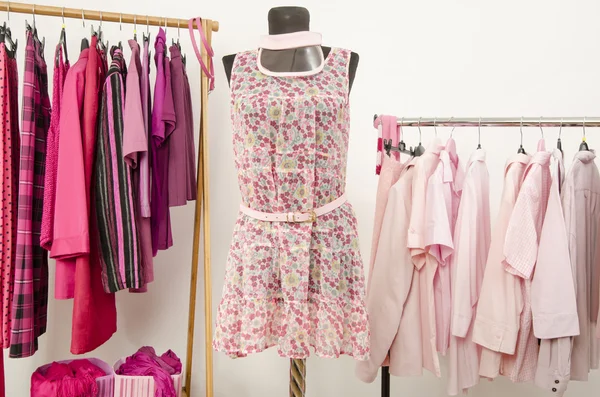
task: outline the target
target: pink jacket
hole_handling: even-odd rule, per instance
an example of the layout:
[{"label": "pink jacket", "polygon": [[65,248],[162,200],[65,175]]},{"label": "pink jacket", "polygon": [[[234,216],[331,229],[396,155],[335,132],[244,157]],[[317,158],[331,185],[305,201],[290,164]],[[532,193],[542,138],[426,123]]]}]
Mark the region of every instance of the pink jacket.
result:
[{"label": "pink jacket", "polygon": [[372,278],[372,274],[380,237],[384,215],[388,201],[388,195],[391,188],[398,180],[404,165],[398,161],[387,156],[385,156],[382,163],[380,173],[377,192],[373,234],[372,240],[371,255],[369,266],[369,277],[367,287],[367,293],[369,293]]},{"label": "pink jacket", "polygon": [[390,373],[397,376],[421,375],[423,364],[421,344],[421,332],[417,292],[418,280],[413,284],[414,276],[420,273],[415,271],[410,251],[405,244],[412,205],[411,194],[416,160],[412,160],[403,170],[397,183],[390,189],[385,214],[382,218],[381,235],[370,280],[372,288],[367,297],[367,306],[371,335],[371,354],[369,360],[357,363],[356,372],[358,378],[365,382],[371,382],[376,378],[378,370],[385,360],[389,350],[389,361]]},{"label": "pink jacket", "polygon": [[484,150],[478,149],[472,155],[467,166],[466,173],[454,236],[454,253],[452,257],[452,320],[449,355],[448,395],[456,395],[476,385],[479,380],[479,359],[481,348],[472,341],[473,322],[482,283],[491,237],[489,191],[489,175],[485,161],[486,155]]},{"label": "pink jacket", "polygon": [[519,326],[520,309],[522,304],[522,299],[516,277],[504,270],[503,261],[504,257],[503,252],[507,227],[521,186],[521,182],[530,157],[524,154],[517,154],[507,161],[504,174],[504,187],[497,220],[493,232],[473,328],[473,341],[483,347],[480,368],[480,375],[494,379],[499,373],[502,353],[514,354],[516,345]]}]

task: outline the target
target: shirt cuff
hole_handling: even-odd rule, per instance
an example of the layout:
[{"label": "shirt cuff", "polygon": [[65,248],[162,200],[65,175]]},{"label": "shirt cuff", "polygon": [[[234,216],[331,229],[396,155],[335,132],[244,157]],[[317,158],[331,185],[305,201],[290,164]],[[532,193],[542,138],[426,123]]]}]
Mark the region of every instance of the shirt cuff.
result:
[{"label": "shirt cuff", "polygon": [[565,313],[563,314],[544,314],[533,316],[533,328],[535,337],[539,339],[551,339],[575,336],[580,335],[579,322],[577,313]]},{"label": "shirt cuff", "polygon": [[50,254],[50,257],[55,259],[60,258],[64,259],[69,258],[73,258],[90,252],[89,237],[88,233],[81,234],[83,235],[65,238],[54,238],[54,240]]},{"label": "shirt cuff", "polygon": [[471,324],[472,316],[465,316],[458,313],[454,313],[452,321],[452,335],[457,336],[455,337],[465,338],[467,334]]},{"label": "shirt cuff", "polygon": [[493,351],[511,355],[515,353],[518,331],[517,329],[509,329],[506,325],[493,322],[483,318],[478,315],[474,323],[473,338],[472,340],[479,345]]},{"label": "shirt cuff", "polygon": [[570,378],[570,374],[563,375],[559,375],[556,369],[538,365],[535,378],[535,385],[551,393],[552,397],[562,397],[567,389]]}]

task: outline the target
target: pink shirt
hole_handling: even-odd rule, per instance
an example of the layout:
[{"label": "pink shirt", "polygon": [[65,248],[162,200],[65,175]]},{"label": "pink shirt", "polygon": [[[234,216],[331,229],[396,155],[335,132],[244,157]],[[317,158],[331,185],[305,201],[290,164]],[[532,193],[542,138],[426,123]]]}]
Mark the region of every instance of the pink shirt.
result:
[{"label": "pink shirt", "polygon": [[535,266],[535,275],[532,281],[531,290],[534,335],[541,340],[535,377],[535,383],[546,390],[562,395],[566,389],[570,376],[571,350],[571,336],[579,335],[579,326],[574,285],[568,248],[568,240],[561,200],[560,191],[565,176],[562,153],[556,148],[553,153],[552,172],[552,181],[547,209],[541,232],[537,262]]},{"label": "pink shirt", "polygon": [[[412,203],[411,199],[415,159],[403,169],[398,181],[389,191],[389,197],[382,220],[381,235],[370,279],[372,287],[367,297],[367,306],[371,335],[371,354],[369,360],[357,363],[356,373],[360,380],[371,383],[376,377],[378,369],[384,364],[389,350],[389,361],[390,373],[397,376],[422,375],[422,354],[421,343],[417,343],[421,338],[420,320],[417,295],[415,300],[414,292],[419,290],[412,288],[413,274],[418,274],[414,268],[410,251],[405,244],[407,237]],[[384,157],[380,178],[384,176],[386,160]],[[413,298],[409,303],[409,294],[413,294]]]},{"label": "pink shirt", "polygon": [[438,265],[437,259],[426,251],[426,201],[428,180],[433,174],[440,160],[440,154],[442,147],[440,140],[436,138],[415,165],[412,193],[412,206],[407,241],[407,245],[410,250],[413,262],[419,274],[420,304],[420,316],[422,331],[423,366],[437,376],[441,376],[439,360],[436,350],[437,340],[434,289],[434,277],[437,271]]},{"label": "pink shirt", "polygon": [[378,184],[376,200],[373,235],[372,240],[371,256],[369,266],[369,277],[367,287],[367,294],[369,294],[372,277],[373,268],[378,247],[384,215],[388,201],[388,197],[391,187],[398,181],[400,174],[404,167],[404,165],[398,161],[389,157],[387,155],[383,157]]},{"label": "pink shirt", "polygon": [[504,263],[506,271],[523,278],[518,280],[523,294],[523,303],[520,313],[520,325],[515,355],[503,357],[503,374],[514,382],[524,382],[533,380],[536,372],[538,353],[538,343],[533,332],[531,301],[531,277],[536,264],[541,232],[550,193],[551,177],[549,165],[551,154],[545,150],[543,139],[538,146],[538,151],[533,156],[525,172],[523,183],[509,222],[504,248],[505,259]]},{"label": "pink shirt", "polygon": [[599,296],[598,287],[600,271],[600,235],[599,231],[600,219],[600,174],[594,161],[596,157],[592,151],[578,151],[576,155],[570,170],[566,178],[562,192],[562,201],[565,214],[565,221],[569,242],[569,250],[575,286],[580,335],[573,338],[573,347],[571,359],[571,380],[587,381],[590,370],[598,368],[600,359],[600,340],[594,336],[597,325],[598,300]]},{"label": "pink shirt", "polygon": [[473,341],[483,347],[480,368],[480,375],[493,378],[499,374],[501,358],[501,353],[514,354],[519,326],[520,307],[522,303],[522,298],[515,276],[505,271],[502,263],[504,258],[503,251],[507,227],[520,189],[523,175],[530,159],[529,155],[517,154],[507,161],[504,174],[504,186],[498,215],[492,236],[473,329]]},{"label": "pink shirt", "polygon": [[442,150],[439,157],[439,161],[433,174],[428,180],[426,201],[425,240],[426,250],[437,259],[437,271],[434,277],[434,295],[436,326],[436,350],[445,355],[449,345],[451,309],[451,292],[450,283],[451,273],[449,264],[451,255],[454,249],[453,238],[453,223],[456,216],[453,212],[453,191],[452,186],[454,177],[449,154],[446,150]]},{"label": "pink shirt", "polygon": [[472,154],[466,169],[466,173],[454,236],[454,251],[451,264],[452,272],[452,322],[449,355],[449,370],[448,395],[456,395],[476,385],[479,380],[479,359],[481,348],[472,341],[473,324],[481,287],[491,238],[489,192],[489,176],[486,164],[486,152],[479,148]]}]

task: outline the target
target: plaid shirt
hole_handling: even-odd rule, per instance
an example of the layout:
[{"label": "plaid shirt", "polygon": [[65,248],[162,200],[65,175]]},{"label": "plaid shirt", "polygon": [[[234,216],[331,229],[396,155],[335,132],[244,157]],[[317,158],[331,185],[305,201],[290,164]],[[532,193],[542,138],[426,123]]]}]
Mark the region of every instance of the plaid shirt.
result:
[{"label": "plaid shirt", "polygon": [[20,163],[16,261],[15,268],[15,286],[13,302],[10,357],[27,357],[33,355],[38,347],[37,338],[46,331],[48,294],[48,271],[47,252],[40,247],[40,237],[45,170],[46,140],[50,118],[50,105],[46,65],[32,34],[28,30],[25,60],[23,96],[21,148]]}]

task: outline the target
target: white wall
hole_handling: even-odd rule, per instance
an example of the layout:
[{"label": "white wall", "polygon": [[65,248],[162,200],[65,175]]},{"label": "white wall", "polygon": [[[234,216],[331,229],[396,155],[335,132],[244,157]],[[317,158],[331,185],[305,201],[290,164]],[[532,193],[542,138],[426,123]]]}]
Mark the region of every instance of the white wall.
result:
[{"label": "white wall", "polygon": [[[507,0],[500,2],[465,0],[381,1],[297,0],[312,12],[312,29],[323,33],[324,44],[349,48],[360,54],[361,60],[351,96],[353,116],[349,156],[347,193],[357,212],[363,257],[369,254],[377,178],[374,173],[376,135],[371,123],[374,112],[410,116],[600,116],[600,26],[597,22],[600,3],[593,0],[566,1],[552,0]],[[213,309],[217,307],[223,283],[225,260],[239,201],[232,155],[227,82],[219,59],[224,55],[256,47],[258,37],[267,31],[267,11],[278,2],[268,0],[199,2],[187,0],[155,2],[143,1],[39,0],[43,3],[72,7],[187,18],[198,15],[218,20],[222,29],[213,36],[216,55],[217,89],[210,97],[210,158],[213,276]],[[119,332],[107,343],[92,354],[111,362],[147,343],[161,351],[170,348],[184,358],[186,334],[193,205],[172,210],[175,247],[156,258],[156,280],[147,295],[118,294]],[[272,397],[287,395],[288,363],[273,350],[236,361],[215,353],[214,378],[216,396]],[[30,374],[40,364],[69,357],[72,302],[50,301],[48,333],[40,339],[40,351],[32,358],[6,361],[7,397],[28,396]],[[352,397],[379,396],[379,383],[363,384],[354,377],[354,362],[348,358],[329,360],[313,358],[308,360],[308,395],[312,397],[339,396]],[[519,129],[482,129],[482,146],[488,150],[493,214],[497,211],[502,185],[502,168],[507,157],[518,150]],[[445,395],[445,381],[426,374],[423,378],[392,380],[392,396],[432,397]],[[491,397],[509,394],[532,397],[543,396],[544,392],[531,385],[514,385],[502,379],[477,386],[470,395]],[[203,296],[200,279],[194,371],[194,397],[204,396]],[[53,48],[59,35],[60,19],[37,16],[38,31],[47,38],[46,58],[51,60]],[[454,133],[460,155],[466,160],[477,143],[476,129],[457,129]],[[195,104],[198,99],[198,69],[186,31],[181,31],[182,45],[188,55],[188,64]],[[89,21],[84,30],[78,20],[67,20],[71,59],[78,55],[80,38],[89,32]],[[594,396],[600,386],[600,374],[595,372],[588,383],[571,383],[567,396]],[[131,37],[131,25],[103,24],[111,44]],[[563,129],[563,146],[569,160],[578,146],[582,130]],[[25,16],[12,14],[11,24],[21,41],[19,66],[22,64]],[[526,129],[524,147],[532,152],[540,135],[538,129]],[[600,148],[599,131],[588,129],[590,147]],[[556,145],[557,130],[545,129],[548,146]],[[415,128],[406,131],[406,142],[413,145],[418,136]],[[425,144],[433,135],[432,129],[423,129]],[[450,129],[438,128],[439,136],[447,138]],[[168,29],[169,43],[177,29]]]}]

